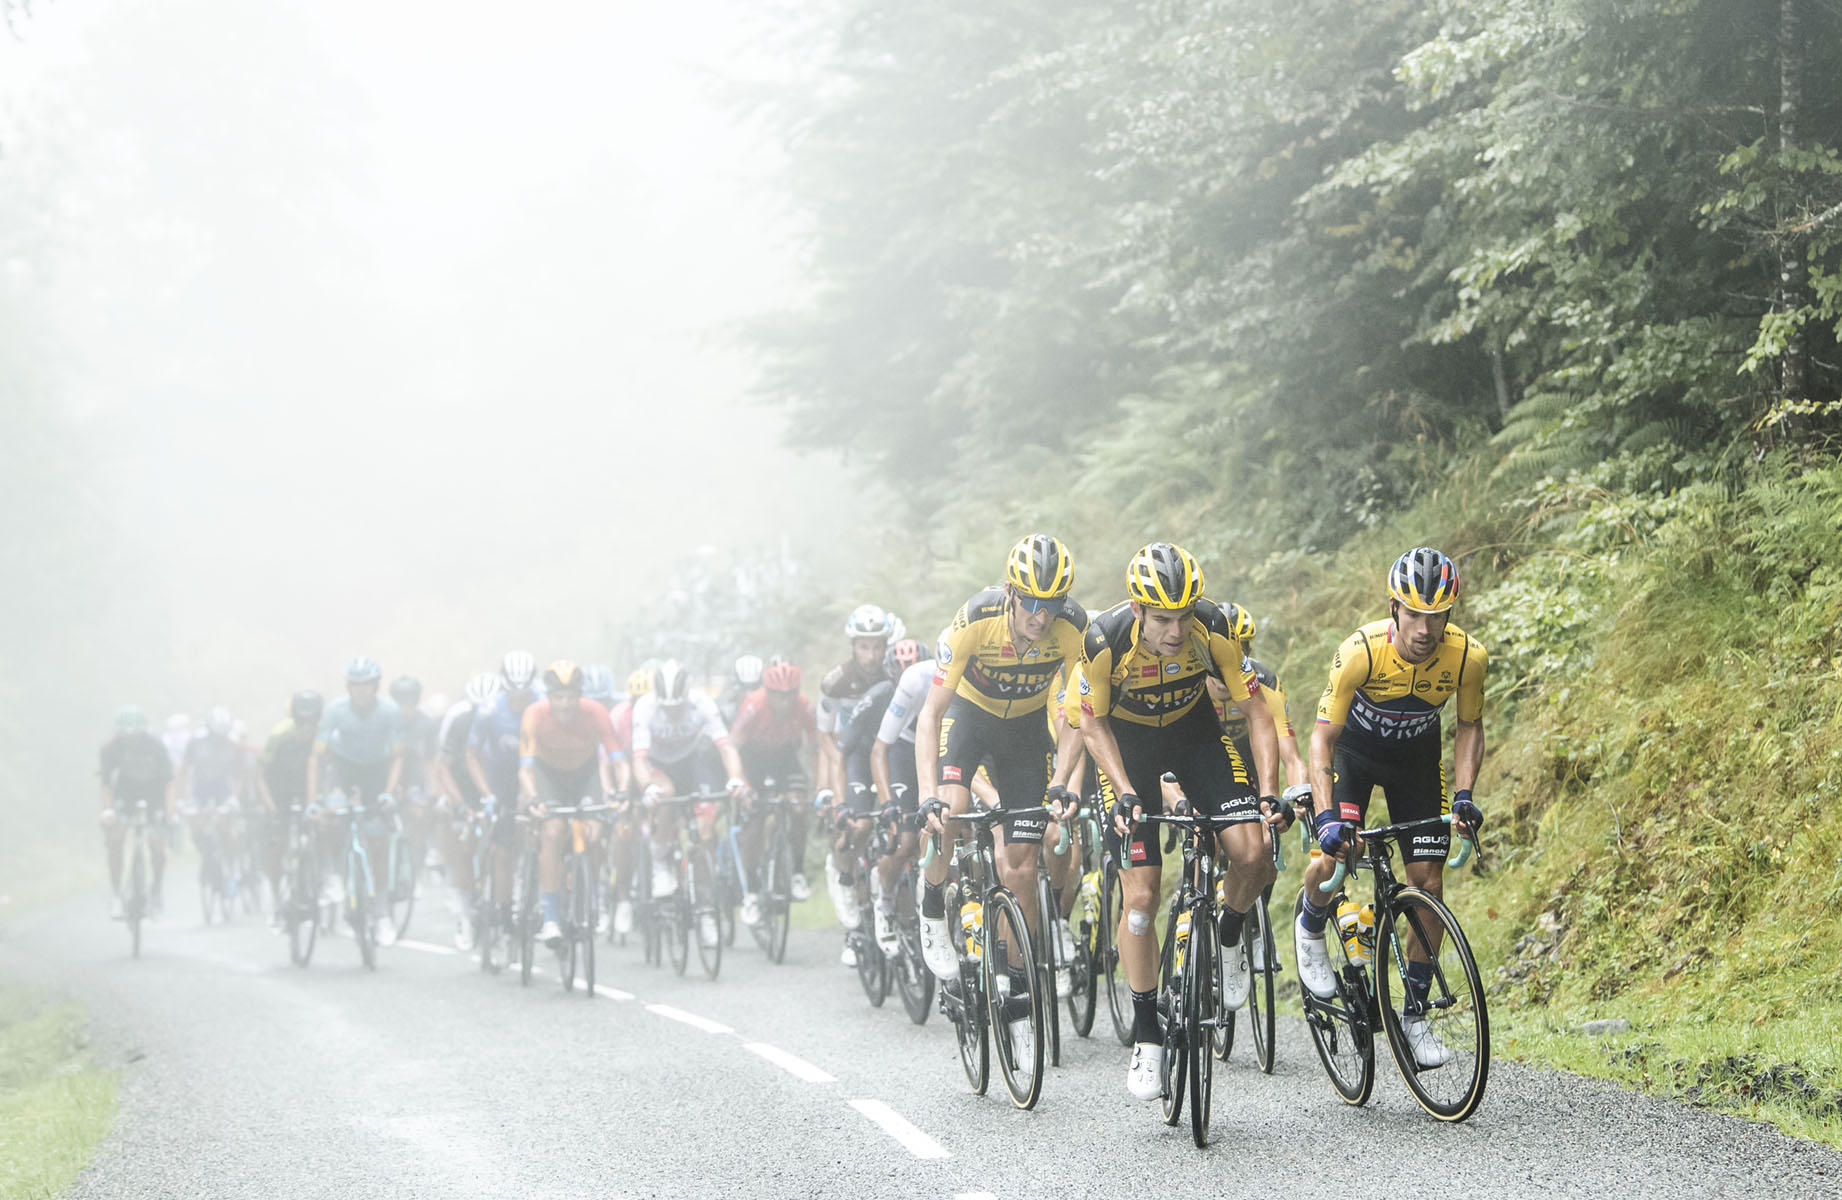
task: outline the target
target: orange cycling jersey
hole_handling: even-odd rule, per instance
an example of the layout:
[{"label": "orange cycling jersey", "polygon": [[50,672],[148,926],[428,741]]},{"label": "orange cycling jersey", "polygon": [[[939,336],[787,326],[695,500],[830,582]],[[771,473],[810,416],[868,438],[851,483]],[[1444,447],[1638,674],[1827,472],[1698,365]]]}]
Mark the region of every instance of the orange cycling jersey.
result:
[{"label": "orange cycling jersey", "polygon": [[[1287,698],[1272,671],[1261,662],[1248,658],[1243,660],[1243,673],[1252,690],[1257,687],[1273,720],[1278,737],[1295,739],[1296,733],[1290,719]],[[1217,715],[1226,734],[1237,742],[1249,739],[1248,721],[1243,708],[1237,703],[1222,702],[1216,704]]]},{"label": "orange cycling jersey", "polygon": [[1384,619],[1363,626],[1340,645],[1333,660],[1329,681],[1318,704],[1318,722],[1346,726],[1346,733],[1379,742],[1397,742],[1439,732],[1439,711],[1448,698],[1457,695],[1457,717],[1466,723],[1481,720],[1487,659],[1485,648],[1449,621],[1434,652],[1419,664],[1408,664],[1395,650],[1393,621]]},{"label": "orange cycling jersey", "polygon": [[573,720],[564,723],[552,709],[550,700],[544,697],[528,705],[522,714],[520,736],[520,756],[523,763],[540,762],[558,771],[579,770],[596,755],[598,746],[602,753],[613,753],[618,748],[609,714],[599,702],[585,698],[578,701],[578,710]]},{"label": "orange cycling jersey", "polygon": [[997,717],[1024,716],[1043,710],[1050,700],[1057,675],[1079,656],[1082,636],[1086,627],[1085,610],[1065,597],[1062,610],[1053,618],[1041,640],[1020,648],[1012,634],[1004,587],[990,587],[972,596],[961,609],[939,643],[934,682]]},{"label": "orange cycling jersey", "polygon": [[[1234,605],[1224,608],[1205,598],[1196,602],[1190,635],[1175,656],[1163,656],[1140,641],[1140,623],[1128,602],[1122,602],[1095,618],[1087,632],[1073,683],[1082,718],[1096,715],[1146,726],[1166,726],[1187,714],[1206,696],[1206,679],[1212,673],[1226,685],[1234,702],[1246,702],[1261,689],[1257,680],[1243,673],[1239,643],[1233,638]],[[1075,707],[1067,710],[1073,723]]]}]

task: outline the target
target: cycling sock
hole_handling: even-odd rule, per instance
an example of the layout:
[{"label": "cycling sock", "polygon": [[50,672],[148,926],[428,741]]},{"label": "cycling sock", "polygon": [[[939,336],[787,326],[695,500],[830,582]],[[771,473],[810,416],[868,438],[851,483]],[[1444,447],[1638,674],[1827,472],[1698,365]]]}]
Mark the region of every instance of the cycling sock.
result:
[{"label": "cycling sock", "polygon": [[1220,941],[1223,946],[1235,946],[1240,942],[1246,913],[1224,908],[1220,915],[1218,926]]},{"label": "cycling sock", "polygon": [[921,916],[930,919],[943,919],[945,915],[944,898],[944,885],[924,881],[921,903]]},{"label": "cycling sock", "polygon": [[1320,907],[1312,903],[1309,898],[1303,898],[1299,921],[1307,933],[1313,936],[1322,936],[1328,919],[1329,911],[1327,907]]},{"label": "cycling sock", "polygon": [[1409,962],[1406,971],[1406,987],[1407,995],[1406,1012],[1411,1013],[1420,1013],[1425,1012],[1433,976],[1432,963],[1428,962]]},{"label": "cycling sock", "polygon": [[1156,993],[1155,989],[1144,992],[1131,991],[1134,1015],[1132,1036],[1135,1043],[1162,1044],[1162,1033],[1157,1011]]},{"label": "cycling sock", "polygon": [[542,919],[547,922],[557,921],[557,893],[553,891],[540,892],[540,907]]}]

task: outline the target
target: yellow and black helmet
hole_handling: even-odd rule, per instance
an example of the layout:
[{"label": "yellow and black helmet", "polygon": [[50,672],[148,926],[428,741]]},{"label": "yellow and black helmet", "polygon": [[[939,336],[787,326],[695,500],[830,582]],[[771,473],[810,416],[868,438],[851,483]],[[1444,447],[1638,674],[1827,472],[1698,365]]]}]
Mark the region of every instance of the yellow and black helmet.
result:
[{"label": "yellow and black helmet", "polygon": [[636,700],[652,691],[654,674],[652,666],[643,666],[631,672],[627,678],[626,685],[629,696]]},{"label": "yellow and black helmet", "polygon": [[1231,606],[1234,611],[1234,622],[1233,635],[1245,650],[1255,635],[1257,627],[1255,620],[1244,606],[1236,604]]},{"label": "yellow and black helmet", "polygon": [[1166,610],[1177,610],[1191,607],[1202,596],[1204,583],[1201,570],[1195,559],[1182,548],[1166,542],[1155,542],[1142,547],[1134,556],[1127,569],[1127,591],[1130,599],[1145,607]]},{"label": "yellow and black helmet", "polygon": [[543,678],[546,691],[570,690],[579,691],[583,690],[584,680],[582,669],[573,660],[559,659],[551,663],[545,670]]},{"label": "yellow and black helmet", "polygon": [[1406,551],[1395,563],[1388,575],[1389,596],[1410,610],[1423,613],[1446,612],[1453,606],[1459,591],[1459,576],[1455,565],[1449,557],[1435,548],[1423,546]]},{"label": "yellow and black helmet", "polygon": [[1006,575],[1008,584],[1025,596],[1042,599],[1061,598],[1072,588],[1072,559],[1066,548],[1057,538],[1038,533],[1026,537],[1015,546],[1008,557]]}]

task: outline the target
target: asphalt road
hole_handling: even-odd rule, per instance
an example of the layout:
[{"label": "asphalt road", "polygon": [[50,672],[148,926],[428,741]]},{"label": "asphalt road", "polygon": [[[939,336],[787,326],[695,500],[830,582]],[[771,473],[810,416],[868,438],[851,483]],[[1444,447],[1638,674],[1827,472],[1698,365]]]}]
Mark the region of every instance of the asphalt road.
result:
[{"label": "asphalt road", "polygon": [[1277,1073],[1260,1075],[1242,1049],[1217,1069],[1212,1146],[1202,1151],[1124,1090],[1125,1057],[1100,1013],[1093,1041],[1069,1041],[1034,1113],[1014,1111],[997,1079],[983,1099],[967,1092],[949,1027],[937,1013],[917,1028],[894,997],[874,1011],[838,958],[838,934],[795,931],[784,965],[768,964],[743,934],[715,982],[644,965],[637,946],[602,952],[600,998],[564,994],[552,972],[521,988],[514,975],[488,976],[450,947],[448,925],[431,912],[368,973],[349,938],[322,938],[310,969],[290,966],[285,943],[254,920],[206,929],[187,913],[148,927],[140,961],[94,898],[17,920],[0,941],[0,973],[64,988],[90,1005],[100,1056],[123,1066],[119,1122],[71,1194],[77,1197],[494,1197],[1078,1197],[1194,1188],[1195,1196],[1835,1196],[1842,1193],[1842,1156],[1760,1126],[1575,1077],[1496,1062],[1483,1108],[1461,1127],[1435,1123],[1414,1104],[1385,1059],[1369,1106],[1352,1110],[1334,1096],[1297,1021],[1284,1028]]}]

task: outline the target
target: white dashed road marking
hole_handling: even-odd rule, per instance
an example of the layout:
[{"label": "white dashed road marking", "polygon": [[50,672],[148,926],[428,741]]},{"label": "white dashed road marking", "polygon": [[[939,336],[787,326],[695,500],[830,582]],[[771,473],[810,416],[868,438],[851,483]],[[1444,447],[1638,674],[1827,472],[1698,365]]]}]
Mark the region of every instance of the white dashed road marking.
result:
[{"label": "white dashed road marking", "polygon": [[648,1004],[647,1010],[661,1016],[671,1019],[712,1034],[730,1034],[734,1032],[730,1027],[675,1007],[663,1004]]},{"label": "white dashed road marking", "polygon": [[822,1084],[837,1082],[836,1078],[795,1055],[768,1044],[754,1042],[745,1044],[745,1048],[770,1062],[781,1067],[796,1077],[806,1082]]},{"label": "white dashed road marking", "polygon": [[872,1099],[854,1099],[848,1103],[887,1132],[918,1158],[943,1158],[951,1156],[946,1149],[883,1102]]},{"label": "white dashed road marking", "polygon": [[406,949],[446,956],[452,956],[461,952],[453,948],[430,943],[407,939],[397,941],[394,945]]}]

